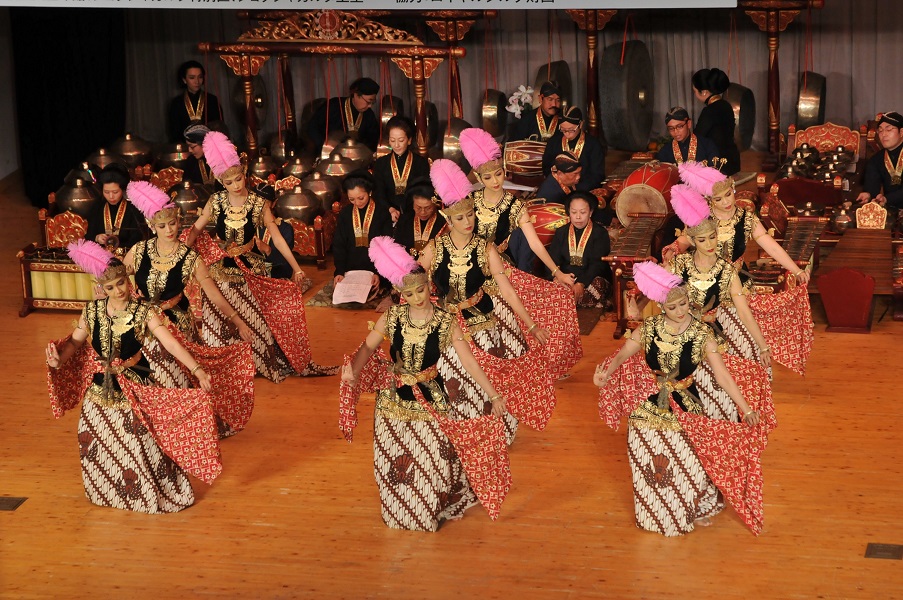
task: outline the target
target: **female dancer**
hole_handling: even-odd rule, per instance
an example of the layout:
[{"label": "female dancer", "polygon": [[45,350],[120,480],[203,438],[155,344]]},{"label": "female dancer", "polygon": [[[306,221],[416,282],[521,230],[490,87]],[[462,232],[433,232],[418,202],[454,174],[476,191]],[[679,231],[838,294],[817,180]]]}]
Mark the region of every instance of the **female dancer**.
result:
[{"label": "female dancer", "polygon": [[[494,433],[495,447],[507,461],[501,417],[505,414],[505,402],[479,366],[453,315],[431,304],[428,275],[404,249],[386,236],[371,240],[370,253],[378,271],[399,291],[405,303],[392,306],[381,316],[364,342],[342,369],[343,430],[349,441],[355,421],[354,406],[361,391],[358,380],[364,370],[368,379],[376,369],[389,367],[382,384],[377,386],[374,438],[374,471],[380,494],[383,521],[391,528],[436,531],[444,520],[461,518],[465,510],[477,502],[462,460],[443,430],[450,412],[449,389],[437,365],[451,347],[468,374],[492,400],[491,417],[485,417]],[[389,355],[391,362],[370,360],[385,338],[390,344]],[[505,463],[502,467],[502,478],[509,477]]]},{"label": "female dancer", "polygon": [[[754,239],[759,246],[794,276],[798,285],[806,285],[810,278],[809,272],[799,267],[786,252],[767,232],[755,212],[737,206],[733,179],[726,177],[716,169],[697,164],[685,162],[679,165],[680,177],[691,189],[708,199],[712,218],[717,219],[718,231],[718,254],[731,263],[740,270],[744,270],[743,259],[749,240]],[[669,260],[674,254],[685,251],[690,245],[688,237],[684,235],[662,253],[665,261]]]},{"label": "female dancer", "polygon": [[[477,221],[477,234],[494,243],[501,254],[507,252],[518,268],[532,274],[532,254],[538,257],[556,279],[570,288],[576,280],[572,274],[565,273],[555,264],[537,235],[523,201],[517,198],[503,187],[506,175],[501,159],[501,149],[489,133],[479,128],[467,128],[460,133],[461,149],[484,189],[473,192],[474,205]],[[526,257],[511,255],[509,244],[512,236],[519,227],[529,246],[526,250]]]},{"label": "female dancer", "polygon": [[[788,291],[776,294],[748,294],[737,266],[742,263],[742,252],[736,262],[730,264],[730,249],[745,238],[740,230],[730,223],[725,234],[721,223],[709,218],[710,210],[715,211],[688,181],[695,181],[691,173],[686,184],[672,186],[672,204],[678,217],[690,226],[681,237],[697,245],[693,253],[676,255],[671,262],[671,270],[692,283],[691,297],[700,310],[716,320],[726,337],[733,352],[752,360],[758,358],[769,367],[771,358],[800,374],[804,373],[813,341],[811,311],[805,285],[800,285]],[[764,247],[773,246],[779,250],[772,255],[794,266],[793,261],[766,232],[754,213],[737,207],[746,222],[752,224],[750,230],[762,229],[760,241]],[[796,280],[807,282],[809,273],[796,267],[800,272]],[[715,171],[706,167],[704,173],[711,174]],[[732,190],[728,195],[733,203]]]},{"label": "female dancer", "polygon": [[[200,342],[199,337],[185,288],[193,277],[206,295],[221,314],[229,315],[241,339],[250,343],[254,334],[224,297],[209,275],[207,267],[196,251],[189,248],[178,239],[181,219],[181,209],[172,203],[166,193],[148,182],[131,182],[128,189],[133,204],[145,215],[155,236],[152,240],[139,242],[126,255],[124,261],[130,273],[134,274],[139,295],[159,310],[175,328],[185,341]],[[230,437],[245,427],[253,408],[253,392],[230,394],[225,405],[214,404],[220,438]],[[157,381],[168,387],[190,387],[190,374],[168,358],[158,343],[147,343],[145,354],[155,372]],[[233,351],[246,352],[248,360],[252,361],[250,347],[246,345],[232,345],[219,348],[207,347],[201,350],[208,361],[226,360]]]},{"label": "female dancer", "polygon": [[[762,484],[760,454],[775,423],[767,376],[759,365],[734,356],[722,358],[710,327],[692,317],[687,290],[679,278],[650,262],[634,265],[635,282],[644,294],[662,305],[663,313],[646,319],[626,341],[621,350],[597,367],[593,381],[600,389],[600,416],[614,429],[622,416],[629,415],[628,455],[633,475],[636,526],[670,537],[691,532],[696,525],[706,525],[723,507],[720,490],[756,535],[762,529]],[[707,418],[707,404],[718,403],[717,395],[726,393],[742,416],[742,423]],[[699,377],[706,363],[712,376]]]},{"label": "female dancer", "polygon": [[[549,341],[549,332],[535,321],[524,306],[507,277],[504,264],[493,243],[476,234],[473,202],[467,177],[452,161],[441,159],[433,162],[431,177],[437,193],[444,203],[443,213],[449,224],[449,231],[435,238],[420,254],[419,263],[430,273],[439,297],[439,305],[447,311],[460,316],[475,346],[496,357],[512,359],[527,354],[528,347],[517,318],[527,326],[527,335],[532,335],[541,345]],[[487,414],[490,402],[482,389],[459,364],[449,362],[444,377],[458,381],[460,385],[452,411],[453,418],[470,418]],[[504,418],[510,441],[514,440],[517,424],[515,417],[509,414]],[[540,382],[551,379],[545,369],[540,368],[538,372],[524,374],[524,378]]]},{"label": "female dancer", "polygon": [[[211,196],[201,215],[189,231],[186,244],[193,248],[196,240],[201,241],[196,248],[210,267],[209,273],[230,305],[253,332],[251,343],[258,372],[276,383],[290,374],[325,374],[337,372],[337,368],[323,369],[312,362],[301,290],[287,280],[265,278],[264,259],[257,246],[256,232],[261,225],[270,233],[272,243],[293,269],[292,283],[301,285],[304,274],[280,232],[267,201],[261,196],[247,189],[244,169],[235,148],[224,134],[212,131],[204,137],[204,153],[214,174],[226,189]],[[224,346],[238,341],[231,319],[234,315],[208,305],[214,299],[205,296],[203,338],[210,346]],[[207,236],[198,237],[210,221],[215,222],[216,244]]]},{"label": "female dancer", "polygon": [[[131,296],[131,285],[124,264],[94,242],[82,241],[69,245],[70,258],[86,272],[94,276],[106,297],[87,303],[73,333],[65,339],[48,345],[45,351],[52,408],[57,419],[84,398],[78,428],[83,480],[87,498],[95,504],[148,513],[177,512],[194,503],[194,494],[183,468],[210,484],[222,469],[209,394],[213,386],[207,369],[174,338],[151,305]],[[154,338],[190,372],[204,392],[186,389],[167,389],[163,393],[151,377],[151,366],[144,354],[143,339]]]},{"label": "female dancer", "polygon": [[[551,337],[546,349],[548,369],[553,379],[564,377],[583,355],[573,294],[569,292],[575,281],[575,275],[563,272],[553,261],[538,237],[522,201],[503,189],[505,173],[500,161],[502,152],[491,135],[482,129],[470,128],[463,131],[460,138],[462,150],[485,188],[471,193],[476,217],[476,233],[494,244],[500,253],[504,253],[510,242],[520,239],[529,243],[529,249],[521,243],[521,249],[511,255],[518,267],[508,275],[519,298],[531,313],[542,319],[540,325],[549,330]],[[532,276],[533,253],[540,258],[555,280],[563,284],[567,289]]]}]

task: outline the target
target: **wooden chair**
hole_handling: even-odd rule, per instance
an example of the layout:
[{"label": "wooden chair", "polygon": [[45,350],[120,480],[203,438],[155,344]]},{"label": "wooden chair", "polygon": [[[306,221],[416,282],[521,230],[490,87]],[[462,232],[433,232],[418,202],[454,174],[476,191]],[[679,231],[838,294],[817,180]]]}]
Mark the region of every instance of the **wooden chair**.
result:
[{"label": "wooden chair", "polygon": [[168,167],[153,174],[149,179],[150,183],[166,192],[167,192],[175,185],[182,182],[184,173],[184,171],[175,167]]},{"label": "wooden chair", "polygon": [[65,247],[70,243],[85,236],[88,226],[87,220],[73,212],[69,211],[53,216],[47,216],[47,210],[42,208],[39,212],[39,219],[43,225],[43,239],[45,247],[56,248]]},{"label": "wooden chair", "polygon": [[824,124],[812,126],[798,132],[793,124],[789,128],[787,146],[789,152],[804,143],[816,148],[820,153],[834,150],[839,146],[843,146],[845,150],[853,152],[855,163],[866,157],[867,131],[865,125],[858,131],[829,122]]},{"label": "wooden chair", "polygon": [[886,225],[887,215],[887,210],[875,202],[869,202],[855,211],[855,215],[857,228],[864,229],[884,229]]}]

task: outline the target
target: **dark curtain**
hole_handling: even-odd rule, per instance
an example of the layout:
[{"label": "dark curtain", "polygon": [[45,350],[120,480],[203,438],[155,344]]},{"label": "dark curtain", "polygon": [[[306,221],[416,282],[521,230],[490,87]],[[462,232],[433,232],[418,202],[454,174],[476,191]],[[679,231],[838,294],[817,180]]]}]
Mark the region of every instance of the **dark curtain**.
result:
[{"label": "dark curtain", "polygon": [[120,9],[89,9],[11,8],[10,12],[22,170],[26,193],[34,206],[46,206],[48,193],[57,190],[68,172],[98,148],[109,144],[124,134],[126,95],[125,50],[125,11]]}]

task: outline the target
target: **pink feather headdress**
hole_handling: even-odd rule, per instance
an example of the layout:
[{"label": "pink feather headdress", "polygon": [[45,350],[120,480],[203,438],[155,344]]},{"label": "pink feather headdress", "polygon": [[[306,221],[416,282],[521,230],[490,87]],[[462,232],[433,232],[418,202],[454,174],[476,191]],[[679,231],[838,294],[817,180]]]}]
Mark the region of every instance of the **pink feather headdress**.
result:
[{"label": "pink feather headdress", "polygon": [[416,260],[409,254],[405,248],[388,236],[379,236],[370,240],[369,255],[379,273],[396,287],[402,289],[411,285],[419,285],[427,277],[425,272],[416,273],[419,277],[413,278],[409,277],[419,266]]},{"label": "pink feather headdress", "polygon": [[458,165],[449,159],[438,159],[433,162],[430,171],[430,178],[437,194],[441,199],[446,210],[442,213],[448,215],[450,210],[454,212],[467,209],[472,206],[474,200],[470,196],[472,189],[472,184]]},{"label": "pink feather headdress", "polygon": [[212,131],[205,136],[203,143],[204,154],[208,165],[211,169],[217,178],[221,178],[225,172],[231,168],[241,166],[241,162],[239,156],[235,147],[225,134],[220,132]]},{"label": "pink feather headdress", "polygon": [[633,267],[633,274],[636,285],[645,296],[654,301],[660,303],[665,303],[671,289],[684,282],[680,277],[669,272],[662,267],[650,261],[635,263]]},{"label": "pink feather headdress", "polygon": [[[491,134],[480,128],[467,128],[460,133],[459,138],[461,149],[467,161],[475,171],[479,171],[483,166],[494,161],[499,161],[502,156],[501,148]],[[494,169],[497,165],[492,165]]]},{"label": "pink feather headdress", "polygon": [[82,239],[70,243],[67,247],[67,251],[69,256],[73,261],[77,265],[85,272],[93,276],[97,279],[101,278],[106,270],[110,267],[110,261],[114,258],[113,254],[95,242]]},{"label": "pink feather headdress", "polygon": [[681,180],[697,192],[707,197],[712,196],[712,189],[714,184],[727,179],[725,175],[716,169],[701,164],[696,162],[685,162],[678,165],[678,168]]},{"label": "pink feather headdress", "polygon": [[160,211],[166,209],[175,207],[175,205],[164,191],[149,182],[143,181],[133,181],[128,184],[127,189],[128,200],[144,214],[145,218],[149,221]]},{"label": "pink feather headdress", "polygon": [[690,227],[694,227],[710,216],[710,211],[709,206],[704,197],[686,184],[678,184],[673,186],[670,191],[671,195],[671,203],[675,212],[684,224]]}]

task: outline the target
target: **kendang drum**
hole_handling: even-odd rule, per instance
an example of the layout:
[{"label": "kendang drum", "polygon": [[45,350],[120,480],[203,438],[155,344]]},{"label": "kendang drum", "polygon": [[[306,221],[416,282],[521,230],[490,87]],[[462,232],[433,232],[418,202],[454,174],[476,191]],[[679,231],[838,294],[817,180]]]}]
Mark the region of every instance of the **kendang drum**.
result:
[{"label": "kendang drum", "polygon": [[544,199],[539,198],[526,202],[526,208],[538,236],[543,245],[548,246],[551,242],[557,229],[563,226],[569,225],[569,219],[563,204],[551,202],[548,202]]},{"label": "kendang drum", "polygon": [[524,177],[543,177],[542,161],[546,146],[545,142],[526,140],[506,142],[504,149],[504,166],[509,175],[518,175]]},{"label": "kendang drum", "polygon": [[615,210],[620,223],[625,227],[630,224],[632,218],[628,215],[636,213],[647,213],[665,215],[671,211],[670,204],[670,188],[679,182],[679,173],[677,167],[671,164],[652,161],[633,171],[625,180],[622,188],[615,200]]}]

